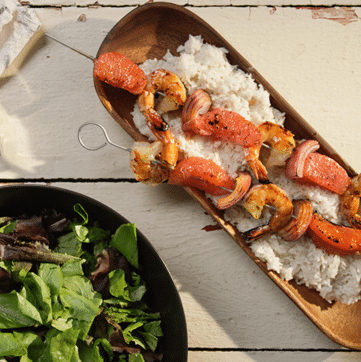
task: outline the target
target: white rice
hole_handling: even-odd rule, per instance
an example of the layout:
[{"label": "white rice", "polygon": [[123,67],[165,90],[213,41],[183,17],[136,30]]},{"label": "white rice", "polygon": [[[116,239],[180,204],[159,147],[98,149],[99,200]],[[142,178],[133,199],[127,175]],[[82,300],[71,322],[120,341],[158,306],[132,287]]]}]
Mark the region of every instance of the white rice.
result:
[{"label": "white rice", "polygon": [[[283,124],[285,116],[271,106],[268,92],[255,82],[251,75],[229,64],[226,57],[227,50],[204,43],[200,36],[191,36],[186,43],[178,48],[179,56],[174,56],[169,52],[160,60],[147,60],[141,67],[147,75],[154,70],[164,68],[177,74],[184,84],[189,95],[199,88],[210,94],[214,107],[222,106],[223,108],[237,112],[257,125],[266,121]],[[343,257],[331,255],[317,248],[306,235],[295,242],[287,242],[275,234],[250,243],[250,247],[258,258],[266,262],[268,269],[276,271],[284,280],[294,279],[297,283],[304,284],[308,287],[317,290],[323,298],[330,302],[337,300],[347,304],[353,303],[360,299],[361,258],[355,255]],[[180,115],[170,116],[166,114],[163,116],[170,126],[171,131],[185,155],[202,157],[212,160],[234,177],[240,169],[247,169],[247,165],[243,158],[242,146],[212,141],[200,136],[192,136],[182,133]],[[291,199],[304,198],[311,200],[314,210],[332,222],[342,223],[339,213],[339,196],[331,192],[315,187],[302,186],[285,178],[283,168],[276,167],[268,171],[270,180],[286,190]],[[267,211],[261,220],[254,219],[239,205],[235,205],[225,212],[225,218],[242,232],[267,222],[270,215]],[[146,135],[152,140],[153,136],[146,124],[143,115],[135,105],[133,119],[140,132]]]}]

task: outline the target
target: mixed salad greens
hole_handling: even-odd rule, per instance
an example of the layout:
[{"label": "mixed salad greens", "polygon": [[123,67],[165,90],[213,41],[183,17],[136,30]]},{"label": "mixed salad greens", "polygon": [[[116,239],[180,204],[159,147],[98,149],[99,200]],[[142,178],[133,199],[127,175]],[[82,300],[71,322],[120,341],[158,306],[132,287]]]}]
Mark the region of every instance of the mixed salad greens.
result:
[{"label": "mixed salad greens", "polygon": [[121,224],[114,234],[101,228],[97,223],[90,225],[88,214],[79,203],[73,206],[78,218],[70,220],[52,210],[47,210],[40,216],[12,218],[6,217],[0,218],[0,361],[41,362],[61,361],[70,362],[99,362],[103,361],[126,362],[141,362],[162,361],[160,341],[162,336],[160,314],[152,311],[145,302],[146,285],[139,273],[137,238],[135,224]]}]

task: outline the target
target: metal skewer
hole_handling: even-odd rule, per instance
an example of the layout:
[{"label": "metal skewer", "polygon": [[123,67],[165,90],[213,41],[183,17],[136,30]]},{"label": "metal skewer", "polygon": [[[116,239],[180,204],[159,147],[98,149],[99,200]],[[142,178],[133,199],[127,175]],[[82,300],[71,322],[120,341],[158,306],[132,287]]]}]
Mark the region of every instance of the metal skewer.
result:
[{"label": "metal skewer", "polygon": [[64,46],[65,46],[74,51],[80,54],[93,61],[95,59],[94,57],[83,52],[73,47],[72,47],[65,43],[59,40],[51,35],[47,33],[45,33],[46,36],[56,41]]},{"label": "metal skewer", "polygon": [[[91,122],[91,121],[85,123],[79,127],[78,132],[77,134],[79,143],[86,149],[91,151],[95,151],[99,150],[103,148],[109,144],[110,145],[131,153],[132,149],[122,146],[111,141],[105,128],[100,124],[96,122]],[[102,130],[103,133],[105,138],[105,142],[97,146],[88,146],[83,140],[81,136],[81,132],[84,127],[88,126],[90,125],[94,125],[98,127]],[[156,164],[160,164],[162,162],[158,160],[153,160],[152,163]]]},{"label": "metal skewer", "polygon": [[[104,147],[108,144],[121,149],[130,153],[132,150],[129,148],[124,147],[113,142],[110,139],[105,128],[100,124],[95,122],[87,122],[85,123],[79,127],[78,132],[77,134],[79,143],[86,149],[92,151],[96,151]],[[88,126],[89,125],[94,125],[100,128],[103,132],[105,138],[105,142],[96,147],[92,147],[85,144],[81,137],[81,132],[84,127]]]}]

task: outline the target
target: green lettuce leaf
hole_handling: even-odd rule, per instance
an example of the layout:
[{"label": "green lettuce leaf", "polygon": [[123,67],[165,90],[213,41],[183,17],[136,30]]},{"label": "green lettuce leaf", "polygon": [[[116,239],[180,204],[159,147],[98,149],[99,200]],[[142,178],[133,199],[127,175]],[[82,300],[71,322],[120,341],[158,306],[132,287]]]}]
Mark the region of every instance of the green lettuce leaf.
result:
[{"label": "green lettuce leaf", "polygon": [[55,295],[57,294],[64,283],[64,279],[62,269],[59,265],[48,263],[41,263],[43,264],[40,264],[38,275],[43,280],[50,290],[51,294]]},{"label": "green lettuce leaf", "polygon": [[99,313],[100,309],[97,305],[93,301],[72,291],[65,288],[62,288],[60,292],[59,297],[61,304],[68,308],[72,311],[72,319],[73,327],[75,326],[80,329],[79,339],[85,340],[93,322],[95,317]]},{"label": "green lettuce leaf", "polygon": [[19,343],[26,349],[26,353],[21,358],[20,362],[37,362],[38,358],[40,352],[44,346],[42,341],[40,337],[34,332],[30,331],[19,331],[21,332],[14,331],[13,334]]},{"label": "green lettuce leaf", "polygon": [[0,228],[0,233],[7,234],[14,232],[15,229],[17,224],[17,220],[13,221],[5,225]]},{"label": "green lettuce leaf", "polygon": [[62,265],[61,267],[64,277],[70,277],[76,275],[81,275],[85,274],[83,272],[82,265],[83,261],[81,260],[70,260]]},{"label": "green lettuce leaf", "polygon": [[0,337],[1,341],[0,346],[0,356],[21,356],[26,354],[26,347],[21,344],[13,334],[14,333],[1,333],[0,331]]},{"label": "green lettuce leaf", "polygon": [[37,308],[31,303],[25,299],[22,295],[17,292],[13,291],[13,292],[4,294],[0,294],[0,329],[8,329],[15,328],[28,327],[33,326],[37,324],[42,324],[42,318]]},{"label": "green lettuce leaf", "polygon": [[[89,219],[88,214],[85,210],[81,204],[77,203],[78,204],[75,204],[73,208],[74,210],[74,211],[84,220],[80,223],[84,225],[88,223]],[[76,221],[74,221],[74,223],[79,223]]]},{"label": "green lettuce leaf", "polygon": [[65,362],[72,362],[72,357],[76,350],[76,344],[80,331],[77,329],[71,328],[64,331],[60,331],[54,328],[50,328],[45,337],[45,347],[39,358],[37,362],[56,362],[60,361]]},{"label": "green lettuce leaf", "polygon": [[23,288],[19,293],[36,308],[40,315],[42,320],[42,324],[47,324],[52,318],[52,305],[51,301],[50,290],[41,277],[36,274],[32,272],[27,272],[23,269],[19,274],[19,279],[23,284]]},{"label": "green lettuce leaf", "polygon": [[133,353],[129,355],[128,362],[145,362],[143,357],[142,354],[138,353]]}]

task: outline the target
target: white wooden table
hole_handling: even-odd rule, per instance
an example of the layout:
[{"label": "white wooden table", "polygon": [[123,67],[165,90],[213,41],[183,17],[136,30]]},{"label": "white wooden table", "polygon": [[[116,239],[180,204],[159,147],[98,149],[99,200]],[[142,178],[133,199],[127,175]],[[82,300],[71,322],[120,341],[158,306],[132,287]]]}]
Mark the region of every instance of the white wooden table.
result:
[{"label": "white wooden table", "polygon": [[[129,148],[133,141],[109,115],[97,97],[93,84],[91,61],[47,38],[42,38],[14,76],[0,78],[0,183],[47,183],[86,194],[108,205],[136,224],[160,253],[174,278],[182,299],[187,321],[189,345],[189,362],[210,361],[216,362],[251,361],[321,361],[336,362],[361,360],[361,352],[347,350],[330,340],[306,317],[222,230],[207,231],[214,223],[182,188],[164,185],[153,188],[135,182],[128,165],[128,155],[110,146],[94,153],[83,149],[77,141],[77,130],[86,121],[100,122],[108,131],[113,141]],[[208,22],[242,54],[274,87],[341,155],[356,171],[361,172],[361,121],[361,7],[356,0],[338,0],[337,6],[330,0],[174,0],[177,4],[185,6]],[[23,3],[35,9],[46,32],[94,56],[103,39],[115,23],[144,1],[136,0],[101,0],[97,2],[85,0],[30,0]]]}]

